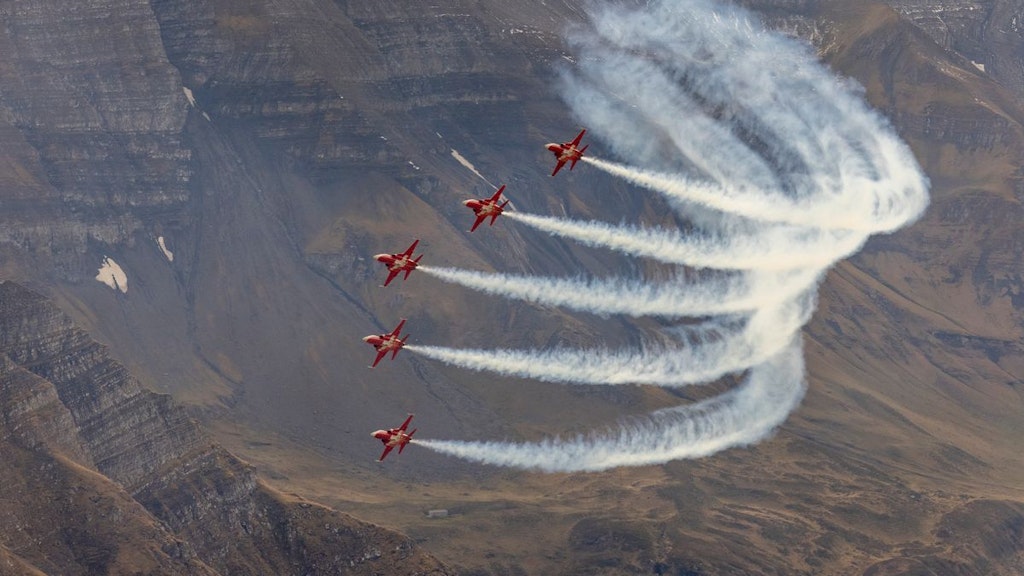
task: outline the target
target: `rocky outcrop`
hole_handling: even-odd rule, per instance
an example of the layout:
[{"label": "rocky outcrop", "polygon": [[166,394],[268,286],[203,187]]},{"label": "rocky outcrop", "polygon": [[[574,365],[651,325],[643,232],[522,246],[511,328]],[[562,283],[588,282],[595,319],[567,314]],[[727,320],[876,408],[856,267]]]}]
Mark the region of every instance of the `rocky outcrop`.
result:
[{"label": "rocky outcrop", "polygon": [[70,574],[135,572],[169,574],[365,574],[376,573],[443,574],[447,571],[436,561],[417,550],[407,538],[358,521],[318,505],[285,497],[262,485],[252,469],[210,441],[193,420],[167,396],[145,391],[128,372],[45,298],[9,281],[0,284],[0,450],[3,457],[0,497],[7,503],[0,512],[0,561],[23,570],[30,565],[44,571]]},{"label": "rocky outcrop", "polygon": [[[93,0],[73,4],[46,1],[8,5],[2,9],[5,31],[0,37],[0,48],[5,54],[6,79],[0,92],[0,115],[4,124],[17,132],[12,141],[27,167],[10,177],[15,185],[0,191],[5,240],[39,256],[55,258],[58,275],[74,280],[81,278],[80,256],[91,242],[112,245],[130,242],[145,220],[157,214],[176,219],[188,197],[190,152],[179,140],[188,105],[177,72],[164,55],[157,23],[147,1],[112,2]],[[36,199],[26,219],[26,210],[13,210],[28,195]]]},{"label": "rocky outcrop", "polygon": [[974,65],[1024,99],[1024,3],[1020,0],[977,0],[968,2],[948,0],[887,0],[889,4],[927,33],[941,46],[970,60]]}]

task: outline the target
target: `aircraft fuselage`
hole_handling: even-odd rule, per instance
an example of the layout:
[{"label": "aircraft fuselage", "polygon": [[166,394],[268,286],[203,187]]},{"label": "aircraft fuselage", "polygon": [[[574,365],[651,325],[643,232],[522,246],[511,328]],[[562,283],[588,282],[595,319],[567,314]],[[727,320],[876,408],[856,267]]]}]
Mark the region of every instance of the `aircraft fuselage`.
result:
[{"label": "aircraft fuselage", "polygon": [[475,214],[482,216],[490,216],[500,214],[502,210],[498,203],[487,200],[479,200],[473,199],[464,201],[464,205],[471,208]]},{"label": "aircraft fuselage", "polygon": [[415,268],[417,264],[411,257],[406,255],[386,254],[379,254],[374,256],[374,259],[386,264],[389,271],[411,269]]},{"label": "aircraft fuselage", "polygon": [[403,344],[398,337],[384,334],[385,335],[370,335],[363,338],[363,341],[373,345],[376,349],[381,350],[381,349],[390,350],[396,348],[400,348]]}]

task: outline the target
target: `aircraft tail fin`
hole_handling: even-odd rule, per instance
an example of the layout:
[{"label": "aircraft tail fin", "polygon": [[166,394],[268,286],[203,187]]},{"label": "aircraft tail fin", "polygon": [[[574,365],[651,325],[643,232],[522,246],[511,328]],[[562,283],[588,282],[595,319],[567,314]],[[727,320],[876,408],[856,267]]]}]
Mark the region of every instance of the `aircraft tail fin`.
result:
[{"label": "aircraft tail fin", "polygon": [[[407,446],[409,442],[408,441],[404,443],[402,443],[399,447],[399,454],[401,454],[406,446]],[[417,430],[418,429],[414,429],[413,431],[408,434],[409,440],[410,442],[411,440],[413,435]]]}]

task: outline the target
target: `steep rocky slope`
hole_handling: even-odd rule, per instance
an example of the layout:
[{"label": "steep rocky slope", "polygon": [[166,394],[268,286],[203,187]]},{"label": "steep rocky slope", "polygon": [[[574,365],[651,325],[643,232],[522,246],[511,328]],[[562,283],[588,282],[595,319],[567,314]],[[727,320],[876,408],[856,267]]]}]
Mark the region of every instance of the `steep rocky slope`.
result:
[{"label": "steep rocky slope", "polygon": [[1024,5],[1020,0],[993,0],[969,2],[921,2],[913,0],[893,0],[888,3],[923,30],[941,47],[956,53],[968,59],[978,68],[1010,90],[1019,99],[1024,99]]},{"label": "steep rocky slope", "polygon": [[309,574],[446,573],[438,562],[418,551],[408,539],[319,506],[281,494],[263,485],[249,467],[206,438],[198,426],[165,396],[146,391],[122,367],[46,299],[10,281],[0,284],[0,452],[3,458],[0,527],[3,560],[12,571],[75,574],[130,573],[171,574]]}]

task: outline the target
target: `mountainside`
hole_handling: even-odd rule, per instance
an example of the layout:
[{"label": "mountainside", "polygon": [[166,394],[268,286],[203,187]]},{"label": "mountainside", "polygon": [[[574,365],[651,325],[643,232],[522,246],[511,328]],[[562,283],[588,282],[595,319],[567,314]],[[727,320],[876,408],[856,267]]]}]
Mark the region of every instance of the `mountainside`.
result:
[{"label": "mountainside", "polygon": [[[571,137],[577,126],[557,93],[558,67],[574,65],[561,36],[566,25],[586,18],[579,3],[326,1],[167,0],[62,4],[38,0],[0,9],[5,21],[0,103],[0,278],[32,282],[108,348],[111,358],[55,311],[5,282],[3,293],[59,326],[51,352],[73,350],[77,361],[36,364],[30,347],[4,343],[5,463],[3,486],[42,491],[65,509],[30,499],[3,523],[29,526],[0,543],[0,565],[25,572],[91,564],[185,573],[277,570],[294,562],[326,571],[314,554],[339,547],[349,559],[364,552],[345,535],[364,530],[407,552],[409,543],[337,516],[341,537],[311,532],[331,510],[282,496],[204,436],[168,398],[142,391],[147,386],[170,394],[280,488],[407,534],[463,573],[894,574],[1017,574],[1024,565],[1024,459],[1017,444],[1024,427],[1024,261],[1023,8],[1019,0],[981,2],[749,0],[770,27],[808,39],[831,68],[855,80],[911,147],[931,181],[931,207],[911,229],[872,238],[860,253],[832,269],[820,291],[819,308],[804,333],[810,388],[798,410],[768,442],[695,461],[595,474],[553,475],[496,471],[412,448],[376,467],[379,445],[367,435],[414,412],[423,438],[528,439],[581,432],[692,396],[637,387],[565,387],[462,371],[406,353],[370,371],[371,350],[358,339],[407,319],[412,343],[471,347],[613,347],[652,338],[657,321],[583,315],[477,294],[417,273],[382,290],[383,270],[371,255],[400,250],[419,237],[427,264],[526,274],[607,276],[619,270],[661,272],[656,266],[544,236],[504,219],[469,235],[471,216],[459,201],[485,194],[502,183],[517,209],[581,218],[675,225],[661,201],[584,165],[553,180],[543,142]],[[65,537],[45,532],[60,510],[82,510],[75,517],[120,515],[101,542],[140,538],[131,556],[89,541],[71,524]],[[253,549],[224,558],[217,543],[251,526]],[[126,278],[106,285],[93,278],[109,258]],[[308,534],[308,552],[290,546],[295,533]],[[429,508],[449,508],[448,519],[425,518]],[[591,154],[607,157],[610,143],[594,142]],[[62,554],[45,561],[38,551],[51,546]],[[433,561],[408,552],[421,571]],[[82,399],[103,389],[103,404]]]},{"label": "mountainside", "polygon": [[126,370],[44,298],[11,282],[0,283],[0,445],[4,507],[0,519],[4,572],[76,574],[138,573],[153,574],[366,574],[393,573],[446,574],[439,562],[417,550],[408,539],[268,488],[257,479],[253,469],[210,441],[169,397],[144,391]]}]

